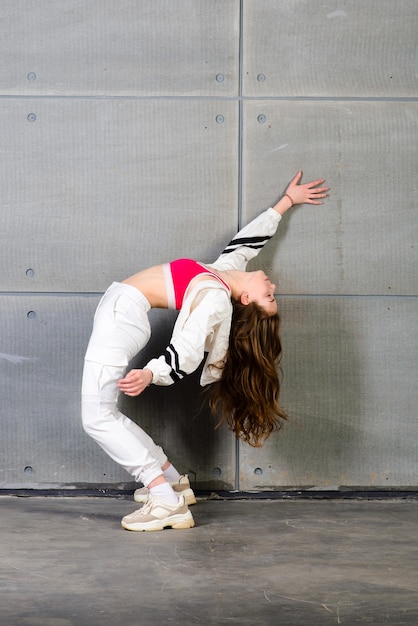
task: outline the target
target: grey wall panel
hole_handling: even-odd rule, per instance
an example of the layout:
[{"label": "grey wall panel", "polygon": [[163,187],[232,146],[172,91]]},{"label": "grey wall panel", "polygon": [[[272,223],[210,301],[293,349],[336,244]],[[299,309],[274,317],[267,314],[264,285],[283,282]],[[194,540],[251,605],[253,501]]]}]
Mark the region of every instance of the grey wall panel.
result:
[{"label": "grey wall panel", "polygon": [[2,424],[0,481],[3,486],[45,485],[71,482],[110,481],[126,480],[119,468],[102,456],[101,461],[96,460],[94,447],[82,432],[80,418],[80,389],[83,359],[92,317],[97,298],[72,297],[8,296],[0,296],[2,351],[0,362],[0,381],[2,402],[0,411]]},{"label": "grey wall panel", "polygon": [[2,36],[0,40],[0,92],[4,94],[37,95],[171,95],[238,96],[239,0],[177,0],[171,3],[164,0],[90,0],[86,2],[78,0],[57,1],[51,0],[35,3],[31,0],[2,0]]},{"label": "grey wall panel", "polygon": [[304,169],[304,182],[323,176],[331,189],[329,197],[321,207],[305,205],[286,214],[277,237],[263,254],[262,262],[278,281],[280,293],[385,294],[416,295],[418,291],[418,262],[417,183],[415,173],[416,138],[418,134],[418,107],[416,103],[368,102],[283,102],[267,101],[249,101],[245,103],[243,167],[243,222],[247,221],[255,215],[261,202],[265,205],[275,202],[298,169]]},{"label": "grey wall panel", "polygon": [[[2,101],[0,109],[3,131],[0,170],[3,204],[0,254],[3,291],[103,291],[114,279],[121,279],[143,267],[179,256],[192,256],[207,262],[215,257],[235,231],[237,222],[238,168],[238,103],[227,101],[152,101],[124,100],[12,99]],[[31,112],[37,119],[28,121]]]},{"label": "grey wall panel", "polygon": [[[0,392],[2,400],[0,411],[2,434],[0,442],[0,488],[45,488],[65,485],[69,487],[85,483],[102,484],[133,484],[130,476],[110,459],[82,430],[80,416],[80,390],[83,360],[99,296],[44,296],[34,295],[4,296],[0,297],[0,334],[2,338],[0,358]],[[162,445],[175,465],[188,473],[200,487],[233,488],[235,483],[235,443],[231,434],[222,429],[214,431],[215,422],[204,407],[197,374],[175,387],[150,389],[139,398],[120,400],[121,408]],[[174,318],[173,313],[159,311],[151,314],[154,336],[144,352],[134,360],[138,365],[145,362],[165,347]]]},{"label": "grey wall panel", "polygon": [[418,402],[417,382],[418,376],[416,319],[418,311],[418,298],[383,298],[296,297],[279,299],[283,318],[284,372],[282,403],[290,417],[283,430],[273,435],[262,449],[253,450],[246,446],[241,447],[241,489],[267,489],[291,486],[325,488],[348,486],[396,487],[417,485],[418,467],[418,426],[416,417]]},{"label": "grey wall panel", "polygon": [[335,0],[325,3],[321,0],[250,0],[244,2],[244,39],[243,92],[245,96],[258,97],[272,96],[279,97],[355,96],[362,97],[415,97],[417,92],[417,76],[418,50],[416,46],[416,35],[418,28],[418,6],[415,0],[404,0],[397,2],[390,0],[381,0],[377,3],[373,0]]}]

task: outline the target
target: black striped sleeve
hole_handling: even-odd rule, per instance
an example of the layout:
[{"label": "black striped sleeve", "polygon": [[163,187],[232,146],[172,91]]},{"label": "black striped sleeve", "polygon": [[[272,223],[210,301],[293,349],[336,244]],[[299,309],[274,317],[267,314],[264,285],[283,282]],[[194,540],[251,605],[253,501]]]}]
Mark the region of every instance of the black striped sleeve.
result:
[{"label": "black striped sleeve", "polygon": [[227,254],[232,252],[241,247],[245,247],[250,248],[256,250],[263,248],[266,243],[270,240],[272,236],[264,235],[266,236],[252,236],[241,238],[236,238],[232,239],[230,243],[226,247],[221,254]]},{"label": "black striped sleeve", "polygon": [[177,382],[186,376],[186,372],[180,369],[179,357],[177,352],[172,343],[170,343],[166,349],[164,353],[164,357],[166,362],[171,369],[170,376],[174,382]]}]

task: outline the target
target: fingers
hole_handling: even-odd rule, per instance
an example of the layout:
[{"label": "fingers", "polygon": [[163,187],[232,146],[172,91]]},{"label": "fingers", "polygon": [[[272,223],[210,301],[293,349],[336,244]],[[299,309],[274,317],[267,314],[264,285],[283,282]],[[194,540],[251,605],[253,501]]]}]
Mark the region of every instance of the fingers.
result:
[{"label": "fingers", "polygon": [[329,191],[329,188],[319,188],[315,189],[310,189],[307,191],[307,195],[318,197],[326,197],[327,195],[327,191]]},{"label": "fingers", "polygon": [[318,185],[322,185],[325,181],[325,179],[316,179],[316,180],[301,184],[300,183],[303,173],[300,169],[294,177],[288,186],[288,189],[293,189],[297,188],[302,191],[307,193],[312,192],[320,193],[328,191],[330,189],[327,187],[323,187],[319,188]]},{"label": "fingers", "polygon": [[298,186],[305,189],[306,197],[305,202],[311,204],[322,204],[322,201],[318,200],[320,198],[325,198],[329,195],[326,193],[329,191],[329,187],[318,187],[318,185],[322,185],[326,179],[317,179],[319,180],[312,181],[303,185]]},{"label": "fingers", "polygon": [[123,381],[119,381],[118,385],[119,389],[125,392],[127,391],[132,392],[141,387],[141,383],[144,381],[138,380],[129,381],[125,381],[121,380]]},{"label": "fingers", "polygon": [[290,183],[290,185],[297,185],[301,179],[303,174],[304,173],[300,170],[299,170],[294,177]]},{"label": "fingers", "polygon": [[124,395],[131,397],[136,397],[140,395],[143,391],[144,389],[140,390],[136,390],[131,392],[127,391],[123,391]]},{"label": "fingers", "polygon": [[312,197],[307,199],[305,202],[311,204],[322,204],[324,203],[320,200],[317,199],[320,198],[324,198],[328,197],[328,194],[324,193],[320,193],[322,194],[316,194]]},{"label": "fingers", "polygon": [[137,371],[135,370],[130,370],[125,376],[124,378],[119,381],[120,382],[126,382],[130,380],[135,379],[137,375]]},{"label": "fingers", "polygon": [[[312,181],[308,183],[305,183],[305,185],[309,188],[311,188],[316,187],[316,186],[325,182],[325,179],[317,179],[319,180]],[[326,189],[328,189],[327,187]],[[319,192],[319,189],[318,190]]]},{"label": "fingers", "polygon": [[323,202],[319,200],[306,200],[305,202],[306,204],[321,205],[323,204]]},{"label": "fingers", "polygon": [[310,189],[311,192],[318,193],[325,193],[330,190],[329,189],[328,187],[322,187],[318,188]]}]

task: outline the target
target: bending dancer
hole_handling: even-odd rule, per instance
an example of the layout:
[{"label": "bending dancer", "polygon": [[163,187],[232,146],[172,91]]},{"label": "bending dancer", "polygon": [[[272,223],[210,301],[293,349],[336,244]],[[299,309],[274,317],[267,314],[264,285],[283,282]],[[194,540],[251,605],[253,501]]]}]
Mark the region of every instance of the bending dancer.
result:
[{"label": "bending dancer", "polygon": [[[328,190],[323,179],[301,185],[302,172],[298,172],[277,204],[263,212],[239,232],[212,265],[205,265],[189,259],[182,259],[143,270],[121,282],[113,282],[100,301],[94,319],[93,330],[85,357],[82,391],[82,417],[84,430],[97,441],[110,457],[145,486],[135,492],[135,500],[144,503],[143,507],[122,519],[122,527],[136,531],[160,530],[166,527],[178,529],[194,527],[194,521],[188,506],[196,501],[187,476],[181,476],[169,461],[163,450],[135,423],[120,412],[117,406],[118,392],[134,397],[140,394],[151,384],[170,385],[196,370],[207,353],[201,380],[201,386],[211,385],[210,406],[238,437],[256,447],[279,427],[286,414],[278,404],[281,348],[275,286],[263,271],[245,272],[247,263],[256,256],[276,231],[283,214],[294,205],[305,203],[320,205]],[[163,355],[149,361],[143,369],[132,369],[126,374],[127,363],[148,343],[151,332],[147,313],[152,307],[178,309],[179,313],[170,342]]]}]

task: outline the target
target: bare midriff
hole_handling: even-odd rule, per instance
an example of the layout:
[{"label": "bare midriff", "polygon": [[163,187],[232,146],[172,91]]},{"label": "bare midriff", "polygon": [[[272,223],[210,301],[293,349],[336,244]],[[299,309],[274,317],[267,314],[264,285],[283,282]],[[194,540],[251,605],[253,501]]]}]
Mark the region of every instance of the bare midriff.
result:
[{"label": "bare midriff", "polygon": [[[122,283],[131,285],[143,293],[148,300],[152,308],[168,308],[168,304],[165,279],[162,265],[157,265],[138,272],[122,281]],[[188,289],[197,282],[210,280],[217,281],[215,277],[206,273],[195,277],[191,282]],[[223,272],[213,272],[215,273],[223,277]]]},{"label": "bare midriff", "polygon": [[164,275],[162,265],[157,265],[138,272],[124,280],[122,282],[130,285],[141,291],[148,300],[152,308],[167,308],[167,296]]}]

